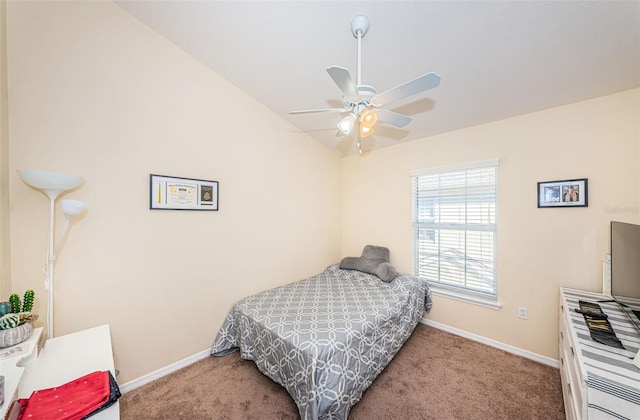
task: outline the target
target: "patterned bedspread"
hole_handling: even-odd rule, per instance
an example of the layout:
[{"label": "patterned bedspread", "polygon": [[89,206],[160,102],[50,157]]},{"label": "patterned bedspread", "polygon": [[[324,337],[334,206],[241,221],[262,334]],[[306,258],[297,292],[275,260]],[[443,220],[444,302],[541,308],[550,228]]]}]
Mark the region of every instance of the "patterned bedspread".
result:
[{"label": "patterned bedspread", "polygon": [[249,296],[236,303],[226,318],[213,344],[211,354],[222,356],[239,349],[242,358],[254,361],[260,371],[285,388],[297,404],[302,420],[319,419],[346,419],[351,407],[360,400],[362,394],[391,360],[410,335],[425,311],[431,308],[431,296],[426,282],[410,275],[400,275],[389,283],[383,282],[376,276],[353,270],[342,270],[335,264],[316,276]]}]

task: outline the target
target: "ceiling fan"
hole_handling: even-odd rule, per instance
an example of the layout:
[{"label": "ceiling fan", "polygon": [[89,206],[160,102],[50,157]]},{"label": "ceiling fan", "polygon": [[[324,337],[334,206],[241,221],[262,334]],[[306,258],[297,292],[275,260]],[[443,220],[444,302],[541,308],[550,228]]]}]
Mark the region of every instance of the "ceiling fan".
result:
[{"label": "ceiling fan", "polygon": [[361,41],[369,29],[369,22],[366,16],[359,15],[353,18],[351,24],[351,31],[357,39],[357,78],[355,83],[347,68],[336,66],[327,67],[328,73],[343,94],[342,102],[343,108],[318,109],[291,111],[290,114],[299,114],[329,112],[348,113],[337,125],[340,134],[349,135],[357,122],[357,145],[359,153],[362,153],[360,139],[374,133],[374,127],[377,122],[388,124],[399,128],[404,127],[411,122],[411,117],[381,108],[394,101],[437,87],[440,82],[440,76],[435,73],[429,73],[378,94],[375,88],[361,83]]}]

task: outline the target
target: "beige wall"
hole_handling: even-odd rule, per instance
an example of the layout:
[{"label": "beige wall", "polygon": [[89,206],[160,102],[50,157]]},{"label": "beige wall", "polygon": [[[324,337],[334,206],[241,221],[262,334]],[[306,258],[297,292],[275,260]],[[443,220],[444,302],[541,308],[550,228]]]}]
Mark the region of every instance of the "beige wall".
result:
[{"label": "beige wall", "polygon": [[[500,157],[499,181],[498,272],[500,310],[496,311],[437,297],[430,319],[556,359],[557,355],[557,298],[560,285],[599,291],[601,262],[608,248],[608,220],[638,221],[640,185],[639,89],[446,134],[342,159],[311,139],[109,2],[8,2],[7,9],[9,119],[0,132],[2,191],[0,195],[0,247],[10,241],[11,249],[0,248],[2,271],[11,264],[12,291],[37,290],[37,311],[45,313],[42,266],[45,258],[48,217],[46,196],[22,184],[15,172],[19,167],[82,174],[87,182],[64,196],[85,201],[89,211],[74,223],[56,266],[56,334],[62,334],[109,322],[120,379],[124,383],[208,348],[231,304],[246,294],[314,274],[344,256],[358,255],[367,243],[390,246],[393,263],[404,273],[412,270],[410,170]],[[149,173],[219,180],[220,212],[148,211]],[[536,181],[589,177],[590,207],[574,209],[536,209]],[[517,306],[529,307],[529,321],[517,320]],[[11,236],[6,228],[11,203]],[[3,101],[0,114],[8,114]]]},{"label": "beige wall", "polygon": [[[558,288],[562,286],[601,291],[601,263],[609,249],[609,220],[639,222],[638,169],[640,89],[636,89],[612,95],[470,128],[378,150],[363,157],[353,156],[342,160],[343,255],[359,255],[364,244],[387,245],[391,250],[392,263],[402,272],[412,272],[411,182],[407,172],[417,169],[496,158],[500,159],[498,181],[498,265],[497,269],[498,295],[502,308],[498,311],[435,296],[433,310],[427,317],[432,320],[536,353],[557,359]],[[589,206],[585,208],[538,209],[536,202],[537,181],[589,178]],[[518,306],[528,307],[528,320],[517,319]]]},{"label": "beige wall", "polygon": [[[110,2],[11,2],[7,3],[11,138],[10,147],[12,290],[36,289],[37,308],[43,320],[46,309],[42,269],[47,250],[48,202],[44,195],[20,182],[15,169],[36,169],[85,175],[86,183],[63,197],[86,201],[88,212],[73,224],[56,265],[55,324],[56,336],[109,322],[121,382],[126,382],[209,348],[232,302],[248,294],[317,273],[340,258],[340,161],[337,155],[286,122]],[[220,181],[220,212],[149,211],[149,173]],[[64,221],[59,211],[57,223],[59,235]]]},{"label": "beige wall", "polygon": [[0,299],[5,300],[11,290],[10,273],[11,264],[10,257],[10,236],[9,232],[10,224],[10,216],[9,177],[9,144],[8,121],[7,92],[7,68],[6,45],[6,2],[2,1],[0,4]]}]

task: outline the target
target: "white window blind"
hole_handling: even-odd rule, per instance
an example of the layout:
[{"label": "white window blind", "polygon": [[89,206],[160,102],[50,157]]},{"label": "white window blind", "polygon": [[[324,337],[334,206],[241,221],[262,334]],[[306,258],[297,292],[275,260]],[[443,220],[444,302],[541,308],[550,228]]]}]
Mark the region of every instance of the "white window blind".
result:
[{"label": "white window blind", "polygon": [[413,181],[414,274],[426,279],[435,289],[442,288],[464,295],[495,301],[497,296],[496,267],[496,208],[497,160],[412,172]]}]

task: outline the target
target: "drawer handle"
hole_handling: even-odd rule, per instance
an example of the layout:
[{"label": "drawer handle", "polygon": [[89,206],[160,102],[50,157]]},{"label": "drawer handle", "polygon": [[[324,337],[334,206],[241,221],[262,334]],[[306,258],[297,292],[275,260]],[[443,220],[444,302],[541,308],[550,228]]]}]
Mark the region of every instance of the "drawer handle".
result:
[{"label": "drawer handle", "polygon": [[564,307],[561,303],[560,309],[561,307],[561,311],[564,311]]},{"label": "drawer handle", "polygon": [[563,367],[564,365],[564,361],[562,357],[560,358],[561,364]]},{"label": "drawer handle", "polygon": [[572,356],[575,356],[575,353],[573,348],[571,345],[570,349],[571,349]]},{"label": "drawer handle", "polygon": [[562,340],[564,339],[563,334],[562,330],[561,332],[560,330],[560,336]]}]

